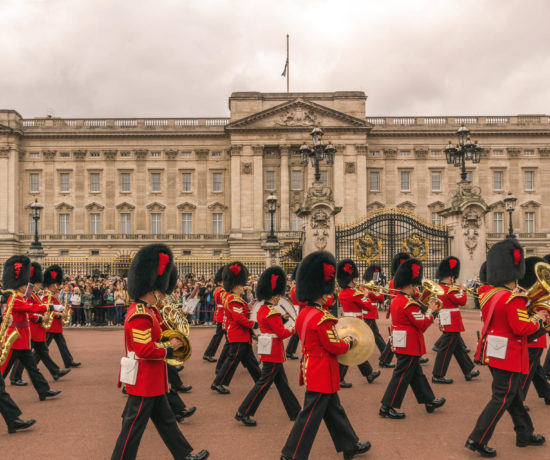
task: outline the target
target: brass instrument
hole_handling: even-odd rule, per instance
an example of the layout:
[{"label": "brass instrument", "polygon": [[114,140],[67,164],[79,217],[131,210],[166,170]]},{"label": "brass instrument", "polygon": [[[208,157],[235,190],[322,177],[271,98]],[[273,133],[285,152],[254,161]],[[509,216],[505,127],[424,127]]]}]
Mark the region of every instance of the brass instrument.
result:
[{"label": "brass instrument", "polygon": [[475,294],[476,290],[474,287],[468,287],[462,288],[462,286],[460,285],[453,284],[448,286],[451,288],[460,289],[458,290],[464,291],[471,295]]},{"label": "brass instrument", "polygon": [[443,302],[437,297],[446,293],[441,286],[435,282],[426,278],[422,282],[422,286],[423,290],[420,296],[419,301],[427,306],[432,300],[432,299],[436,299],[436,301],[440,306]]},{"label": "brass instrument", "polygon": [[530,299],[530,303],[528,309],[530,312],[535,313],[540,310],[547,310],[550,314],[550,264],[540,262],[535,265],[535,274],[537,281],[524,293]]},{"label": "brass instrument", "polygon": [[338,356],[338,362],[344,365],[351,366],[358,365],[368,360],[374,350],[375,344],[374,335],[370,327],[362,320],[358,318],[349,316],[345,316],[339,318],[335,327],[340,337],[350,336],[357,340],[355,344],[347,353]]},{"label": "brass instrument", "polygon": [[16,291],[12,290],[6,290],[5,292],[11,293],[11,297],[8,302],[7,307],[4,313],[2,321],[0,325],[0,366],[4,365],[8,358],[11,348],[16,340],[21,337],[19,333],[15,328],[8,336],[7,331],[12,318],[12,313],[13,307],[16,297]]},{"label": "brass instrument", "polygon": [[[54,313],[56,313],[52,310],[49,310],[44,313],[43,318],[41,325],[42,329],[48,330],[50,329],[53,323],[54,317]],[[46,291],[47,295],[47,300],[46,305],[47,305],[49,309],[52,303],[51,301],[53,293],[50,290]]]},{"label": "brass instrument", "polygon": [[168,329],[162,332],[161,339],[162,342],[168,341],[172,338],[177,338],[184,344],[182,348],[174,351],[172,358],[164,360],[170,365],[177,366],[184,364],[191,356],[192,350],[189,338],[189,323],[186,316],[178,306],[176,301],[171,296],[167,296],[161,303],[160,308],[160,314],[165,325]]},{"label": "brass instrument", "polygon": [[367,283],[357,283],[354,285],[358,288],[364,288],[368,290],[377,292],[377,293],[386,295],[392,297],[396,296],[396,294],[391,294],[391,289],[380,285],[377,285],[374,281],[370,281]]},{"label": "brass instrument", "polygon": [[69,305],[68,307],[67,298],[67,294],[65,294],[64,299],[64,306],[65,308],[62,317],[62,324],[66,326],[70,323],[72,315],[72,309]]}]

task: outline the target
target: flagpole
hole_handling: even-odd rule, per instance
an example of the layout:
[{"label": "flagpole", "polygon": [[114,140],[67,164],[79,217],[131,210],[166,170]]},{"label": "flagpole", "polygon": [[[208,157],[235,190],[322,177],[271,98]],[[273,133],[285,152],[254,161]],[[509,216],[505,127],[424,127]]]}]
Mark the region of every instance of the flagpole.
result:
[{"label": "flagpole", "polygon": [[289,93],[289,77],[290,73],[289,56],[289,34],[286,35],[287,43],[287,84],[287,93]]}]

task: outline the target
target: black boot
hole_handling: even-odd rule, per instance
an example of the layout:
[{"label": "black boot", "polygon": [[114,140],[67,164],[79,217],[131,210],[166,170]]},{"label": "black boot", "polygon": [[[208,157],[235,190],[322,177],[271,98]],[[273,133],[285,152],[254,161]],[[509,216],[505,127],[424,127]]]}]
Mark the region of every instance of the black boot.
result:
[{"label": "black boot", "polygon": [[379,367],[384,368],[395,368],[395,364],[394,363],[390,363],[380,362],[379,365]]},{"label": "black boot", "polygon": [[299,357],[293,354],[286,354],[286,358],[288,359],[295,360],[299,359],[297,358]]},{"label": "black boot", "polygon": [[473,377],[474,378],[480,375],[480,371],[478,370],[472,370],[472,371],[465,375],[466,382],[467,381],[471,381]]},{"label": "black boot", "polygon": [[533,434],[525,441],[516,440],[516,446],[520,447],[535,446],[539,446],[544,444],[545,442],[545,438],[543,435],[537,434]]},{"label": "black boot", "polygon": [[192,386],[190,385],[186,385],[182,384],[182,385],[174,389],[178,392],[185,393],[189,392],[192,388]]},{"label": "black boot", "polygon": [[229,394],[230,392],[229,390],[221,385],[212,384],[211,387],[212,390],[216,391],[221,394]]},{"label": "black boot", "polygon": [[430,403],[426,403],[426,411],[429,413],[433,413],[435,409],[440,407],[444,405],[446,401],[446,399],[442,397],[436,399]]},{"label": "black boot", "polygon": [[79,362],[75,362],[73,361],[69,366],[69,367],[76,368],[81,366],[81,363]]},{"label": "black boot", "polygon": [[364,442],[358,442],[355,446],[353,450],[348,451],[344,451],[344,460],[349,460],[353,459],[356,455],[359,455],[366,452],[370,449],[371,445],[370,442],[366,441]]},{"label": "black boot", "polygon": [[205,356],[207,355],[203,356],[203,360],[210,362],[210,363],[217,362],[217,359],[214,358],[210,356]]},{"label": "black boot", "polygon": [[56,381],[67,374],[72,370],[70,369],[60,369],[53,375],[53,379]]},{"label": "black boot", "polygon": [[423,357],[419,359],[419,363],[421,364],[425,364],[429,362],[429,358],[427,357]]},{"label": "black boot", "polygon": [[401,419],[405,418],[405,413],[403,412],[399,412],[392,408],[384,405],[382,405],[379,411],[379,415],[382,417],[385,417],[393,419]]},{"label": "black boot", "polygon": [[437,384],[451,384],[453,383],[453,379],[442,377],[432,376],[432,383]]},{"label": "black boot", "polygon": [[202,450],[196,454],[190,454],[186,456],[184,460],[204,460],[208,458],[209,456],[209,452],[206,450]]},{"label": "black boot", "polygon": [[195,413],[197,407],[193,406],[180,411],[175,414],[176,416],[177,421],[180,422],[184,419],[191,416]]},{"label": "black boot", "polygon": [[235,419],[238,421],[242,422],[244,425],[249,426],[256,426],[257,424],[255,420],[251,419],[248,415],[244,415],[239,412],[237,412],[235,416]]},{"label": "black boot", "polygon": [[27,386],[28,384],[27,382],[21,379],[16,379],[18,380],[13,380],[9,383],[14,386]]},{"label": "black boot", "polygon": [[61,390],[54,391],[52,390],[48,390],[47,392],[43,393],[42,392],[39,396],[40,401],[43,401],[47,399],[45,398],[52,397],[53,397],[61,393]]},{"label": "black boot", "polygon": [[486,444],[482,445],[478,443],[477,443],[471,439],[468,439],[465,445],[465,447],[473,451],[477,451],[478,452],[484,457],[494,457],[497,455],[496,450],[487,446]]},{"label": "black boot", "polygon": [[340,382],[340,387],[343,388],[351,388],[353,384],[343,381]]},{"label": "black boot", "polygon": [[373,383],[373,381],[381,375],[381,374],[380,370],[378,370],[371,373],[371,374],[367,376],[367,380],[369,384]]},{"label": "black boot", "polygon": [[28,420],[23,420],[19,418],[16,419],[10,422],[8,422],[8,433],[12,434],[19,430],[27,429],[36,423],[36,420],[32,419]]}]

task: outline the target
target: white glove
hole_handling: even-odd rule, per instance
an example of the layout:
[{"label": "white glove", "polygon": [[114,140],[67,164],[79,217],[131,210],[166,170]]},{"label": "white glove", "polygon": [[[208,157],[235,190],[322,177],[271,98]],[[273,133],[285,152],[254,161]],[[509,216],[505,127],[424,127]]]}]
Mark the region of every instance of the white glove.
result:
[{"label": "white glove", "polygon": [[65,309],[66,308],[62,305],[53,305],[53,307],[54,311],[59,312],[63,312]]}]

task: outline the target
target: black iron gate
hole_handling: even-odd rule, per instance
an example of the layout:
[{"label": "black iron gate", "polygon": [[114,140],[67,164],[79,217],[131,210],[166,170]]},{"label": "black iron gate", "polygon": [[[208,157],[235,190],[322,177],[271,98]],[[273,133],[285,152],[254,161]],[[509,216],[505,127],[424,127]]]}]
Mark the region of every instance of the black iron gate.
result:
[{"label": "black iron gate", "polygon": [[412,256],[423,261],[424,269],[424,277],[434,279],[437,267],[440,261],[449,255],[449,235],[446,226],[432,225],[412,213],[394,208],[389,208],[370,213],[358,223],[347,226],[339,226],[336,230],[336,260],[351,258],[357,263],[361,276],[370,264],[374,263],[382,266],[385,275],[390,279],[390,268],[393,255],[399,252],[407,252]]},{"label": "black iron gate", "polygon": [[304,240],[305,236],[303,232],[302,232],[297,240],[293,241],[288,247],[284,248],[281,253],[280,260],[280,264],[287,274],[292,274],[295,268],[300,262],[302,259],[302,252]]}]

